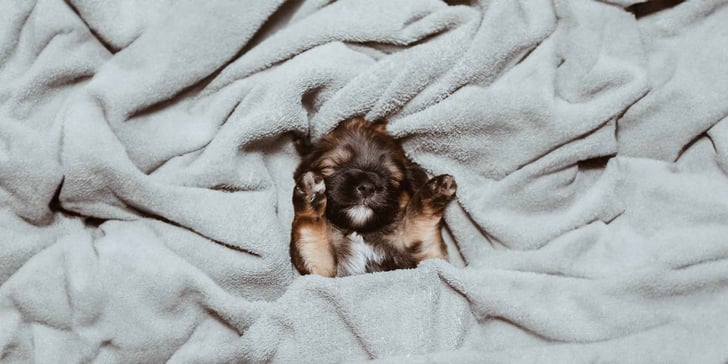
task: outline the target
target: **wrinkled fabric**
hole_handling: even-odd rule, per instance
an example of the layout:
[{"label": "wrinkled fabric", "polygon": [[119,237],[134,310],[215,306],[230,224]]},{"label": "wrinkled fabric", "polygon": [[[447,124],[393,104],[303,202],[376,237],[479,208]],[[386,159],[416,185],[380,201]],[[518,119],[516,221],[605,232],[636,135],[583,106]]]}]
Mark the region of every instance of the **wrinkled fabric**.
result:
[{"label": "wrinkled fabric", "polygon": [[[0,1],[0,362],[169,362],[173,363],[260,362],[358,362],[372,359],[389,363],[454,362],[724,362],[728,357],[728,85],[728,1],[687,1],[637,18],[628,8],[639,1],[545,0],[439,1],[435,0],[183,1],[127,1],[111,3],[88,0]],[[400,140],[408,156],[432,175],[451,173],[458,182],[457,199],[446,209],[444,234],[451,261],[427,260],[417,268],[334,279],[296,274],[289,259],[292,175],[298,163],[293,136],[317,138],[351,116],[387,121],[387,131]]]}]

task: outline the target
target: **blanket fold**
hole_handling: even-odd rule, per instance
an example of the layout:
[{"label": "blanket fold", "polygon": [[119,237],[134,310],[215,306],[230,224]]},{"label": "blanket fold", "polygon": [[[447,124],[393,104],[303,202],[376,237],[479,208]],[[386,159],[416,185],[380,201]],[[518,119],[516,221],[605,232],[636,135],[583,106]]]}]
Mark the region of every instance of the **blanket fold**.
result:
[{"label": "blanket fold", "polygon": [[[728,356],[728,183],[728,0],[688,1],[634,16],[642,1],[544,0],[445,1],[420,0],[101,2],[86,0],[0,1],[0,362],[358,362],[369,360],[384,362],[724,362]],[[418,268],[332,279],[296,274],[289,258],[292,175],[299,161],[293,137],[318,138],[351,116],[387,121],[387,131],[400,140],[408,156],[432,175],[452,174],[459,184],[457,199],[446,209],[444,233],[451,261],[425,261]]]}]

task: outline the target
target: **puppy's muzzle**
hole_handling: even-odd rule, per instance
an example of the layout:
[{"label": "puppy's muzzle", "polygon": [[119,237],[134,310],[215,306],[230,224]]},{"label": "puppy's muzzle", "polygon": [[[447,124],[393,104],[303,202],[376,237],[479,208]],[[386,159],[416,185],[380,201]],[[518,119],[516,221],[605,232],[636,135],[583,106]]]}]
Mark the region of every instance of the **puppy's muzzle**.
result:
[{"label": "puppy's muzzle", "polygon": [[347,184],[353,193],[354,198],[360,201],[372,197],[377,191],[381,189],[381,178],[376,173],[354,169],[346,172],[346,178]]},{"label": "puppy's muzzle", "polygon": [[366,198],[372,196],[376,190],[376,186],[371,182],[367,180],[363,181],[362,181],[357,185],[356,190],[357,197],[362,198]]}]

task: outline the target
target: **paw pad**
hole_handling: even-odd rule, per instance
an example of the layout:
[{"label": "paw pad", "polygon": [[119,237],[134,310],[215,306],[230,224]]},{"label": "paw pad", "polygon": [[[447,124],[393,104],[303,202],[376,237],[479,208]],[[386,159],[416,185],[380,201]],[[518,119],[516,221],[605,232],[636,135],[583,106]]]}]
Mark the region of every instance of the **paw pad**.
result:
[{"label": "paw pad", "polygon": [[453,197],[457,190],[457,185],[454,178],[450,175],[441,175],[431,179],[427,184],[433,197],[440,196],[451,198]]},{"label": "paw pad", "polygon": [[446,204],[452,200],[457,190],[457,185],[454,178],[450,175],[440,175],[429,180],[425,186],[424,198],[429,201],[430,205],[438,210],[444,208]]},{"label": "paw pad", "polygon": [[326,189],[324,180],[322,176],[313,172],[309,171],[301,176],[297,182],[294,193],[297,198],[304,204],[312,205],[315,207],[325,200],[325,193]]}]

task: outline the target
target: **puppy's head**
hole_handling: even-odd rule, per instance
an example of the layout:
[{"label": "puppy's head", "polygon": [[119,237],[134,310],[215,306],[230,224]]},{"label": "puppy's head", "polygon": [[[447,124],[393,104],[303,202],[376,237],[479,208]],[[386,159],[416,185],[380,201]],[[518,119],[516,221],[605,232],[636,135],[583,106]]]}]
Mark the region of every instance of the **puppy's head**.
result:
[{"label": "puppy's head", "polygon": [[370,122],[360,119],[352,119],[341,124],[321,140],[305,158],[297,173],[302,173],[307,170],[317,172],[324,176],[326,186],[327,206],[326,215],[329,220],[340,227],[361,232],[370,232],[378,230],[394,221],[414,191],[426,182],[427,177],[422,169],[408,161],[398,143],[384,131],[384,124]]}]

